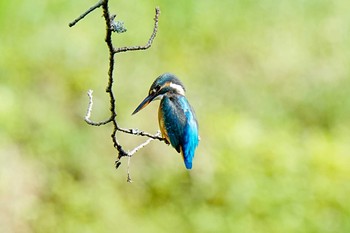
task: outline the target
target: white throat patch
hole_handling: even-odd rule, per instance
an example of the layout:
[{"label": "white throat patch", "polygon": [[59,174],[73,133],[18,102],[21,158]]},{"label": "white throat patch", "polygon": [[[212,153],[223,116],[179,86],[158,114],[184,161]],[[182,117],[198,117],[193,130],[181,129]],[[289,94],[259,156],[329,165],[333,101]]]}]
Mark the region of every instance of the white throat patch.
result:
[{"label": "white throat patch", "polygon": [[170,85],[169,86],[175,89],[178,93],[179,94],[185,96],[185,91],[182,86],[174,83],[170,82]]}]

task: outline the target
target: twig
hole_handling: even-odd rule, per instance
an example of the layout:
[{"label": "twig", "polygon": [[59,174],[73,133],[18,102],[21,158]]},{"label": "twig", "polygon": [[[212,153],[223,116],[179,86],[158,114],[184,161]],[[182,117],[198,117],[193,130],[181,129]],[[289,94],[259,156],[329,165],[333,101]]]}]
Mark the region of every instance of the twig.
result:
[{"label": "twig", "polygon": [[69,27],[72,27],[73,26],[87,15],[96,9],[102,6],[103,0],[101,0],[98,2],[87,10],[87,11],[80,15],[80,16],[70,23],[69,22]]},{"label": "twig", "polygon": [[130,174],[130,162],[131,158],[129,155],[128,157],[127,172],[127,181],[128,183],[132,183],[132,180]]},{"label": "twig", "polygon": [[160,11],[159,7],[156,7],[155,9],[154,26],[153,31],[146,45],[142,46],[138,46],[122,47],[115,49],[114,52],[115,53],[125,52],[130,51],[145,50],[151,47],[152,44],[154,39],[156,36],[158,30],[158,26]]},{"label": "twig", "polygon": [[[134,155],[137,151],[149,144],[151,141],[155,140],[154,138],[150,138],[148,139],[143,143],[133,149],[132,151],[128,152],[128,156],[130,157]],[[158,131],[155,135],[155,137],[159,136],[160,135],[160,131]]]},{"label": "twig", "polygon": [[92,96],[93,90],[89,90],[87,93],[87,94],[89,98],[89,102],[87,112],[84,119],[90,125],[95,126],[99,126],[104,125],[110,122],[111,122],[112,119],[108,119],[104,121],[99,122],[95,122],[91,120],[90,119],[92,110],[93,102],[93,94]]},{"label": "twig", "polygon": [[[132,156],[139,150],[147,145],[152,141],[156,139],[153,138],[150,138],[148,139],[143,143],[133,149],[132,151],[128,152],[128,153],[127,157],[128,156],[127,173],[127,182],[131,183],[132,181],[130,174],[130,161]],[[159,131],[153,136],[158,137],[160,135],[160,131]]]},{"label": "twig", "polygon": [[156,139],[160,141],[165,141],[165,139],[159,136],[160,134],[153,135],[143,131],[141,131],[137,129],[129,128],[130,129],[120,128],[119,126],[118,130],[125,133],[135,135],[148,137],[154,139]]},{"label": "twig", "polygon": [[[90,125],[96,126],[100,126],[108,123],[114,120],[110,118],[104,121],[99,122],[95,122],[90,119],[93,105],[93,90],[88,90],[87,94],[89,98],[89,102],[86,114],[84,120]],[[149,133],[143,131],[137,130],[139,129],[127,128],[129,129],[119,127],[119,125],[117,125],[117,130],[122,132],[125,133],[139,136],[143,136],[147,137],[161,141],[165,141],[165,139],[161,137],[159,132],[156,133],[158,134],[153,135]]]}]

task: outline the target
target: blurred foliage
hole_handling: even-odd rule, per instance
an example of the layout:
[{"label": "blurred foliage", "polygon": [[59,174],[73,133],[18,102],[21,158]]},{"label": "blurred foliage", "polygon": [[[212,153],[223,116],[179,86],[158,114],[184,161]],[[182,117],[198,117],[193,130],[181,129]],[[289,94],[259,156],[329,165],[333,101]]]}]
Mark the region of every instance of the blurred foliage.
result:
[{"label": "blurred foliage", "polygon": [[[350,232],[350,203],[348,199],[350,191],[350,63],[350,2],[346,0],[251,1],[247,0],[111,1],[110,9],[128,28],[127,33],[114,35],[115,43],[121,46],[145,44],[153,27],[154,6],[159,5],[162,11],[159,32],[151,49],[146,51],[125,53],[117,56],[116,85],[118,120],[123,127],[135,127],[154,133],[158,128],[156,113],[158,104],[154,103],[135,116],[129,115],[147,93],[149,86],[158,75],[167,71],[177,74],[187,86],[189,99],[196,110],[199,119],[201,140],[192,171],[186,171],[179,155],[171,147],[154,141],[131,159],[131,173],[134,183],[126,183],[126,159],[118,170],[114,169],[115,154],[110,137],[111,126],[97,128],[86,125],[83,120],[87,105],[86,90],[94,89],[95,104],[92,119],[103,120],[108,114],[108,98],[104,91],[107,80],[108,55],[104,40],[105,25],[99,9],[70,29],[67,24],[95,2],[89,1],[0,1],[0,232],[242,232],[294,232]],[[145,139],[119,135],[126,148],[131,148]]]}]

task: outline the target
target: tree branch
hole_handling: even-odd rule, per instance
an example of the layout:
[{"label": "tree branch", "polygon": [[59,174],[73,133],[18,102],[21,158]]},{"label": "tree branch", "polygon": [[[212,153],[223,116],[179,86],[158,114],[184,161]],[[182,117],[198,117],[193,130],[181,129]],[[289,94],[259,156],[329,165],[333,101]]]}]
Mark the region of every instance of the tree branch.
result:
[{"label": "tree branch", "polygon": [[84,119],[90,125],[95,126],[99,126],[104,125],[112,121],[112,119],[111,118],[104,121],[99,122],[95,122],[90,119],[92,110],[93,102],[93,94],[92,96],[93,90],[89,90],[87,93],[87,94],[89,98],[89,102],[87,112]]},{"label": "tree branch", "polygon": [[[109,53],[108,81],[106,89],[109,98],[110,108],[109,106],[110,116],[107,120],[98,122],[93,121],[90,119],[93,105],[93,91],[89,89],[88,93],[89,101],[87,111],[85,116],[85,120],[89,125],[96,126],[106,125],[107,124],[112,123],[113,129],[111,136],[113,145],[118,151],[117,159],[115,163],[116,168],[120,167],[121,161],[120,163],[121,158],[127,156],[128,160],[127,181],[131,182],[129,170],[130,160],[133,155],[142,148],[149,144],[151,141],[156,140],[167,142],[165,139],[160,136],[160,132],[158,132],[154,135],[137,129],[130,128],[128,129],[120,127],[117,121],[116,100],[113,90],[113,85],[115,81],[114,75],[115,59],[115,55],[122,52],[132,51],[145,50],[151,47],[158,30],[158,26],[160,11],[159,7],[155,8],[154,26],[153,31],[147,43],[143,46],[138,46],[122,47],[115,49],[112,39],[112,33],[114,32],[121,33],[127,30],[121,26],[119,30],[115,27],[124,24],[118,20],[117,25],[114,21],[116,16],[115,14],[111,15],[109,8],[109,0],[100,0],[68,25],[71,27],[73,26],[87,15],[96,9],[102,6],[103,15],[106,25],[105,41],[107,45]],[[133,149],[132,151],[126,152],[121,144],[118,140],[117,135],[118,131],[122,133],[131,134],[131,135],[149,137],[146,141]]]},{"label": "tree branch", "polygon": [[[143,143],[133,149],[132,151],[128,152],[127,156],[128,156],[127,174],[127,182],[131,183],[132,181],[130,174],[130,160],[133,155],[139,150],[147,145],[152,141],[154,140],[154,138],[150,138],[148,139]],[[160,131],[159,131],[153,136],[156,137],[160,136]]]},{"label": "tree branch", "polygon": [[93,11],[98,8],[102,6],[103,0],[98,1],[95,5],[94,5],[91,7],[77,18],[73,21],[70,24],[69,22],[69,27],[72,27],[73,26],[86,16]]},{"label": "tree branch", "polygon": [[156,36],[158,30],[158,26],[160,11],[159,7],[156,7],[155,9],[154,26],[153,31],[147,43],[143,46],[135,46],[125,47],[121,47],[115,50],[114,49],[114,53],[118,53],[130,51],[145,50],[151,47],[152,44],[154,39]]}]

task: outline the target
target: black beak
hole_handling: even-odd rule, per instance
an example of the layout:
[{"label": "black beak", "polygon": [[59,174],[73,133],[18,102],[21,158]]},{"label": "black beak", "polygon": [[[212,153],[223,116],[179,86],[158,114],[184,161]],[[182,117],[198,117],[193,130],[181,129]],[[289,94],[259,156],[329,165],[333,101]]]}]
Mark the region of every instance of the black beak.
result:
[{"label": "black beak", "polygon": [[146,97],[134,111],[132,114],[133,115],[135,114],[141,110],[145,107],[156,97],[156,92],[155,94],[149,95]]}]

